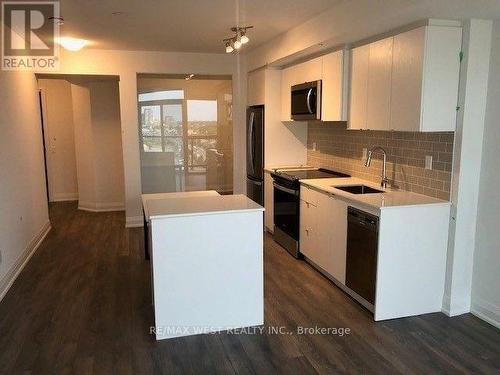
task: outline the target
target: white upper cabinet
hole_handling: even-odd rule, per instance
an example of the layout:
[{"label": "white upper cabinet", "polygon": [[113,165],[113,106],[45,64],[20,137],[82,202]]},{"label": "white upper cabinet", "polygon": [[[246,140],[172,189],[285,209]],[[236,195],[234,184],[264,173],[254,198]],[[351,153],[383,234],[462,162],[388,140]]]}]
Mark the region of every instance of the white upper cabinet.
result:
[{"label": "white upper cabinet", "polygon": [[394,49],[391,108],[391,129],[414,131],[454,131],[456,124],[456,110],[458,91],[460,62],[459,57],[462,35],[461,28],[453,27],[426,26],[400,34],[394,37]]},{"label": "white upper cabinet", "polygon": [[423,72],[422,81],[423,79],[422,95],[420,99],[422,103],[422,110],[420,120],[420,131],[455,131],[456,127],[456,111],[459,83],[460,62],[459,55],[461,50],[462,38],[462,29],[457,27],[449,27],[427,26],[425,36],[425,48]]},{"label": "white upper cabinet", "polygon": [[295,72],[294,81],[292,85],[319,80],[321,80],[322,68],[322,58],[318,57],[296,65],[294,66]]},{"label": "white upper cabinet", "polygon": [[425,42],[425,27],[416,29],[394,36],[392,77],[391,118],[390,128],[405,131],[420,131],[420,126],[419,122],[421,110],[422,81],[423,65]]},{"label": "white upper cabinet", "polygon": [[265,101],[265,69],[259,69],[248,74],[247,89],[247,100],[248,106],[260,105],[264,105]]},{"label": "white upper cabinet", "polygon": [[391,37],[370,44],[369,53],[367,108],[367,113],[366,128],[372,130],[389,130],[391,93],[391,76],[392,60],[393,38]]},{"label": "white upper cabinet", "polygon": [[350,73],[350,84],[349,107],[349,116],[348,127],[351,129],[366,129],[367,123],[367,107],[368,85],[370,47],[368,44],[351,50],[351,57],[350,62],[351,66]]},{"label": "white upper cabinet", "polygon": [[322,121],[347,121],[347,104],[346,100],[347,88],[347,70],[348,66],[346,59],[348,55],[341,50],[322,56],[322,104],[321,117]]},{"label": "white upper cabinet", "polygon": [[321,121],[345,121],[347,118],[345,97],[347,92],[346,75],[347,66],[344,61],[344,51],[336,51],[284,69],[282,71],[282,76],[281,95],[282,99],[281,108],[281,121],[291,121],[291,86],[307,82],[322,80],[322,100]]},{"label": "white upper cabinet", "polygon": [[425,26],[351,50],[351,63],[349,113],[349,129],[358,129],[410,131],[454,131],[455,127],[460,63],[459,58],[461,47],[462,31],[461,27],[439,26]]}]

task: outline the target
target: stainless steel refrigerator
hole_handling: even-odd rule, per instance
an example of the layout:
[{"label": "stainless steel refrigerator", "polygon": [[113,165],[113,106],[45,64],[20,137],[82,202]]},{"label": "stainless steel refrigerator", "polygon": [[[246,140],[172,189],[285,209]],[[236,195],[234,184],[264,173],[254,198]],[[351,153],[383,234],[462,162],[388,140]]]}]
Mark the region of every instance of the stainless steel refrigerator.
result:
[{"label": "stainless steel refrigerator", "polygon": [[264,159],[264,106],[260,105],[261,106],[252,106],[247,108],[247,115],[246,136],[247,140],[246,147],[247,151],[246,153],[247,183],[247,195],[248,197],[261,205],[264,205],[264,185],[263,181],[264,175],[263,167]]}]

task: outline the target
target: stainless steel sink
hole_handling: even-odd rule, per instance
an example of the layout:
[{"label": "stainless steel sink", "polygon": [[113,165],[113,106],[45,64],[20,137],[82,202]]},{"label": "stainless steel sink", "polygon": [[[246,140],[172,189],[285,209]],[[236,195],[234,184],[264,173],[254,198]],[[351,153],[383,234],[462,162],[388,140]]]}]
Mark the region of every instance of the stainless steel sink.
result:
[{"label": "stainless steel sink", "polygon": [[346,185],[338,186],[332,185],[334,188],[348,192],[354,194],[367,194],[378,193],[382,193],[385,191],[380,190],[364,185]]}]

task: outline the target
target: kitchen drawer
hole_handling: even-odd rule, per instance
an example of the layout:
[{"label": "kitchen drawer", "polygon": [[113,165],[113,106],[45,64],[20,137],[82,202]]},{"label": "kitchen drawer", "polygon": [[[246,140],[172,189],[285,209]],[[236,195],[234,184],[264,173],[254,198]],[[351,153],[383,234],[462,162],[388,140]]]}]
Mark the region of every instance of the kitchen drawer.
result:
[{"label": "kitchen drawer", "polygon": [[317,206],[318,202],[318,194],[322,194],[315,191],[305,186],[301,185],[300,190],[300,199],[307,203]]}]

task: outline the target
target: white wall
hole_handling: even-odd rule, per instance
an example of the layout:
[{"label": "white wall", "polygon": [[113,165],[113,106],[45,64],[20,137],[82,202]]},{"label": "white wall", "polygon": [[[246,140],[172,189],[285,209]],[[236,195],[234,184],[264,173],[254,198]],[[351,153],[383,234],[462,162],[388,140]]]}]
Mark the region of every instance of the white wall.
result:
[{"label": "white wall", "polygon": [[142,226],[140,163],[137,102],[137,73],[158,73],[181,74],[190,73],[214,75],[219,74],[229,74],[233,75],[234,113],[234,122],[233,143],[235,148],[234,153],[234,189],[236,193],[244,191],[245,182],[244,167],[245,147],[244,138],[245,134],[244,107],[246,100],[246,86],[242,89],[239,76],[245,71],[240,69],[238,62],[239,57],[234,55],[220,54],[132,51],[117,51],[85,49],[77,53],[62,51],[60,74],[81,74],[118,75],[120,79],[120,110],[124,167],[127,226]]},{"label": "white wall", "polygon": [[124,189],[123,153],[121,143],[120,108],[118,90],[118,82],[113,80],[103,80],[94,82],[72,83],[71,87],[77,168],[79,197],[78,208],[88,210],[97,211],[120,210],[124,209],[125,194]]},{"label": "white wall", "polygon": [[450,223],[445,294],[443,301],[443,310],[451,316],[470,312],[474,244],[475,239],[481,157],[485,116],[491,42],[491,32],[492,22],[483,20],[470,20],[464,24],[463,50],[465,58],[462,62],[460,83],[459,104],[460,109],[457,118],[457,129],[455,135],[455,147],[453,163],[452,190],[451,198],[452,204],[452,219]]},{"label": "white wall", "polygon": [[499,229],[500,209],[500,201],[498,191],[500,184],[500,175],[498,165],[500,158],[500,28],[500,21],[495,21],[493,28],[493,32],[486,113],[479,189],[479,199],[476,232],[472,289],[472,312],[500,328],[500,268],[500,233]]},{"label": "white wall", "polygon": [[1,253],[0,268],[0,300],[36,244],[50,228],[47,205],[42,144],[40,115],[37,83],[33,73],[0,71],[0,129],[1,133],[0,140],[0,249]]},{"label": "white wall", "polygon": [[42,90],[45,136],[47,151],[47,169],[50,201],[55,201],[74,200],[78,199],[78,189],[76,168],[73,118],[71,96],[71,87],[68,81],[61,79],[54,80],[38,79],[38,86]]},{"label": "white wall", "polygon": [[90,206],[96,201],[96,188],[93,143],[92,126],[90,100],[90,91],[88,87],[84,85],[71,84],[71,88],[75,142],[77,174],[79,197],[79,208],[83,203],[83,208]]},{"label": "white wall", "polygon": [[112,210],[113,209],[124,209],[125,196],[124,183],[123,154],[121,139],[121,129],[120,114],[119,91],[118,82],[113,80],[102,80],[104,81],[92,82],[88,84],[90,91],[90,102],[92,129],[92,141],[94,161],[95,185],[95,197],[96,209]]},{"label": "white wall", "polygon": [[299,165],[307,163],[307,128],[308,126],[306,122],[281,122],[281,71],[275,69],[269,68],[265,70],[265,127],[265,167],[270,167],[284,165]]}]

